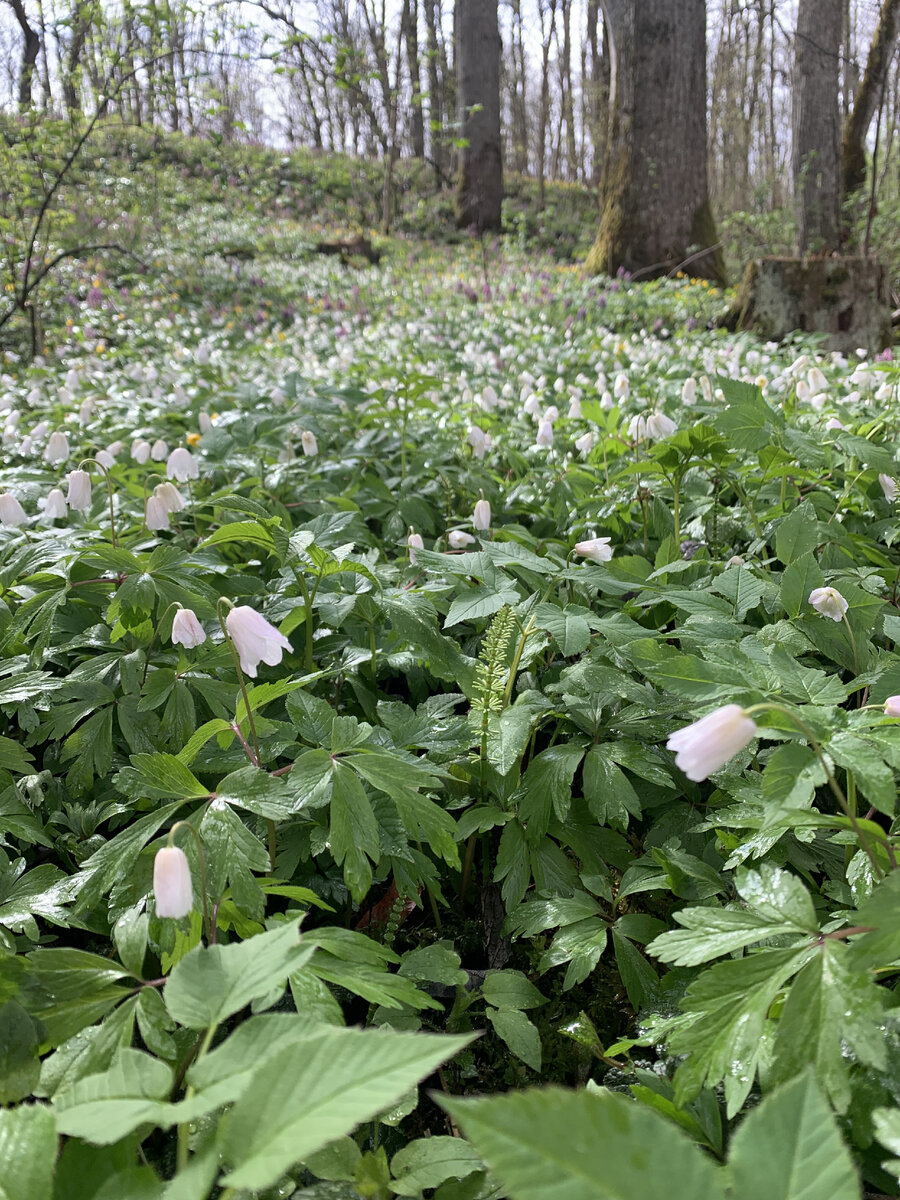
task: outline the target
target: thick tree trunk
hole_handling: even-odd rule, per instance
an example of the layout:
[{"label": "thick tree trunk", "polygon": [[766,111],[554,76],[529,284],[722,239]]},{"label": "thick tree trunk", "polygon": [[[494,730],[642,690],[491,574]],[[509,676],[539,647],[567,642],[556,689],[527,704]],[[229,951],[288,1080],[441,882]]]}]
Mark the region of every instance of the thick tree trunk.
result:
[{"label": "thick tree trunk", "polygon": [[870,48],[862,82],[856,94],[854,105],[844,125],[841,152],[841,165],[843,194],[846,199],[863,188],[866,178],[866,137],[876,110],[882,98],[900,24],[900,0],[883,0],[878,24]]},{"label": "thick tree trunk", "polygon": [[457,203],[457,224],[461,227],[475,226],[478,230],[499,229],[501,224],[502,176],[500,102],[500,42],[497,0],[457,0],[457,70],[459,115],[465,145],[460,149]]},{"label": "thick tree trunk", "polygon": [[609,149],[603,169],[600,228],[587,262],[588,270],[610,273],[622,268],[645,277],[664,275],[685,264],[691,274],[725,282],[725,269],[708,195],[706,121],[706,0],[602,0],[612,57]]},{"label": "thick tree trunk", "polygon": [[442,184],[444,180],[445,166],[444,133],[444,107],[442,74],[440,70],[440,51],[438,41],[438,16],[436,12],[436,0],[424,0],[427,37],[426,45],[427,55],[428,102],[431,156],[437,183]]},{"label": "thick tree trunk", "polygon": [[404,0],[402,24],[411,92],[411,113],[410,128],[413,156],[418,159],[423,159],[425,154],[424,127],[418,45],[418,0]]},{"label": "thick tree trunk", "polygon": [[798,216],[798,249],[801,254],[837,250],[840,242],[841,191],[840,172],[840,57],[843,17],[842,0],[800,0],[796,27],[793,93],[793,177]]}]

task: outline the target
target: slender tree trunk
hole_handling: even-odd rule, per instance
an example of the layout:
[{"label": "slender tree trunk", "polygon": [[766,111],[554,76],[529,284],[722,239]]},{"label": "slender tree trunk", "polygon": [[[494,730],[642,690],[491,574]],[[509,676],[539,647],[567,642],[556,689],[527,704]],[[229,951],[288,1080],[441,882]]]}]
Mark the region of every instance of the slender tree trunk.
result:
[{"label": "slender tree trunk", "polygon": [[437,27],[438,15],[436,10],[437,0],[424,0],[427,37],[426,46],[429,121],[430,135],[429,141],[431,157],[438,186],[444,181],[446,167],[444,140],[444,93],[440,68],[440,52]]},{"label": "slender tree trunk", "polygon": [[71,15],[71,40],[66,58],[63,80],[63,96],[66,109],[70,114],[82,111],[79,93],[79,78],[82,53],[90,30],[91,20],[90,4],[83,0],[76,0]]},{"label": "slender tree trunk", "polygon": [[550,105],[549,66],[550,49],[555,31],[556,13],[556,0],[549,0],[549,7],[546,11],[550,26],[544,27],[545,13],[542,0],[538,0],[541,23],[542,45],[540,93],[540,108],[538,124],[537,159],[538,191],[538,210],[543,211],[545,204],[545,188],[547,139]]},{"label": "slender tree trunk", "polygon": [[894,52],[900,27],[900,0],[883,0],[878,23],[870,48],[862,81],[858,89],[853,107],[844,125],[841,150],[841,166],[843,193],[846,199],[863,188],[866,178],[866,137],[876,110],[884,93],[888,71]]},{"label": "slender tree trunk", "polygon": [[597,238],[586,262],[589,270],[612,273],[621,268],[646,276],[667,274],[689,260],[691,273],[724,282],[724,265],[708,195],[706,124],[706,0],[602,0],[612,51],[611,130],[601,189],[601,217]]},{"label": "slender tree trunk", "polygon": [[838,249],[840,241],[841,196],[840,187],[840,127],[839,106],[841,33],[843,21],[842,0],[799,0],[794,52],[793,117],[793,156],[792,169],[798,216],[798,247],[801,254]]},{"label": "slender tree trunk", "polygon": [[562,0],[563,33],[562,60],[560,71],[562,98],[562,114],[566,128],[566,164],[568,177],[574,179],[578,178],[578,159],[576,137],[574,95],[571,62],[572,51],[571,28],[571,0]]},{"label": "slender tree trunk", "polygon": [[40,37],[30,24],[22,0],[9,0],[23,37],[23,47],[19,81],[18,104],[21,111],[28,111],[32,105],[32,84],[35,66],[41,46]]},{"label": "slender tree trunk", "polygon": [[418,44],[418,0],[404,0],[403,19],[403,38],[406,50],[407,63],[411,92],[411,112],[410,131],[413,155],[418,159],[425,159],[425,145]]},{"label": "slender tree trunk", "polygon": [[461,227],[475,226],[479,231],[501,228],[502,172],[500,98],[500,41],[497,0],[457,0],[457,68],[459,113],[465,145],[461,148],[457,200],[457,224]]}]

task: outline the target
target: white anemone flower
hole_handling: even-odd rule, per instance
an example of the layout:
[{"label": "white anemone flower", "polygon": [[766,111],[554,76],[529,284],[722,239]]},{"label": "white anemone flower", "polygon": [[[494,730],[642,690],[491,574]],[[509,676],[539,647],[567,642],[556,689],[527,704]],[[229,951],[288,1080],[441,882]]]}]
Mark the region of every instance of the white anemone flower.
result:
[{"label": "white anemone flower", "polygon": [[67,460],[70,453],[68,440],[65,433],[61,431],[54,431],[50,436],[44,452],[44,460],[51,464],[58,464]]},{"label": "white anemone flower", "polygon": [[305,456],[315,456],[318,452],[317,439],[312,431],[306,430],[301,433],[301,446]]},{"label": "white anemone flower", "polygon": [[247,604],[229,609],[225,623],[227,632],[237,651],[242,670],[253,679],[257,677],[257,666],[261,661],[273,667],[281,662],[283,650],[292,650],[288,639],[283,635],[260,614]]},{"label": "white anemone flower", "polygon": [[44,503],[43,510],[44,517],[48,519],[64,519],[67,515],[67,505],[63,492],[58,488],[53,488],[48,494]]},{"label": "white anemone flower", "polygon": [[180,848],[173,846],[166,846],[158,851],[154,860],[153,879],[153,888],[157,916],[179,919],[188,915],[193,909],[193,891],[189,864],[186,856]]},{"label": "white anemone flower", "polygon": [[479,531],[486,531],[490,529],[492,515],[490,502],[483,498],[476,502],[473,513],[473,527]]},{"label": "white anemone flower", "polygon": [[181,645],[187,648],[194,648],[202,644],[206,639],[206,633],[193,610],[186,608],[179,608],[176,612],[172,622],[171,639],[173,644]]},{"label": "white anemone flower", "polygon": [[199,469],[197,461],[185,447],[177,447],[169,454],[166,467],[166,472],[168,477],[182,483],[199,477]]},{"label": "white anemone flower", "polygon": [[91,506],[92,492],[90,477],[86,471],[80,469],[69,472],[67,479],[67,504],[70,509],[82,512],[88,512]]},{"label": "white anemone flower", "polygon": [[448,542],[450,547],[455,550],[462,550],[467,546],[473,544],[476,540],[472,535],[463,530],[454,530],[449,532],[448,537]]},{"label": "white anemone flower", "polygon": [[895,479],[884,473],[878,475],[878,480],[881,486],[886,500],[892,502],[897,499],[898,493],[900,489]]},{"label": "white anemone flower", "polygon": [[757,734],[757,726],[740,705],[731,704],[720,708],[671,735],[666,744],[667,748],[676,752],[675,763],[691,781],[698,782],[704,780],[747,746]]},{"label": "white anemone flower", "polygon": [[147,498],[145,510],[145,522],[149,530],[158,531],[170,528],[169,510],[162,499],[154,493]]},{"label": "white anemone flower", "polygon": [[574,548],[574,553],[598,563],[608,562],[613,556],[613,550],[610,544],[611,537],[598,537],[578,542]]},{"label": "white anemone flower", "polygon": [[0,524],[11,526],[21,526],[27,522],[27,515],[16,497],[11,492],[0,493]]},{"label": "white anemone flower", "polygon": [[847,600],[833,587],[827,586],[815,589],[809,595],[809,603],[822,615],[836,622],[841,622],[849,607]]}]

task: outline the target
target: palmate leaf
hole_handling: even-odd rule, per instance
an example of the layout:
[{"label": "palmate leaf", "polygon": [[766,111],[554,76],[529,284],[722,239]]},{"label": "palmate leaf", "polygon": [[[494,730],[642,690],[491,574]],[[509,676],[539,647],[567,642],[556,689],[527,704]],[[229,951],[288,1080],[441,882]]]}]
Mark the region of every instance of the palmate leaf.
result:
[{"label": "palmate leaf", "polygon": [[256,1073],[249,1087],[220,1123],[216,1141],[231,1168],[221,1182],[227,1187],[260,1189],[272,1186],[288,1168],[351,1130],[403,1096],[408,1090],[472,1040],[468,1037],[448,1037],[380,1031],[329,1028],[318,1031],[303,1042],[285,1048],[279,1057],[264,1064]]},{"label": "palmate leaf", "polygon": [[437,1101],[453,1116],[513,1200],[658,1200],[724,1200],[724,1190],[718,1169],[688,1137],[663,1117],[619,1094],[552,1089],[522,1091],[488,1099],[464,1100],[440,1096]]}]

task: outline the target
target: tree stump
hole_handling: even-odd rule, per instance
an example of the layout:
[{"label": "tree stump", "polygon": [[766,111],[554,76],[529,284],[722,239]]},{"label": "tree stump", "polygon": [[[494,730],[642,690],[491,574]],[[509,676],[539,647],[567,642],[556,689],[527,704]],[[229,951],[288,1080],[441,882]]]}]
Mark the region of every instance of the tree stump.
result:
[{"label": "tree stump", "polygon": [[826,334],[825,349],[846,353],[862,347],[873,354],[889,346],[892,340],[889,292],[884,268],[874,259],[861,257],[785,258],[757,259],[748,265],[735,302],[724,321],[727,328],[754,331],[768,340],[780,340],[795,331]]}]

